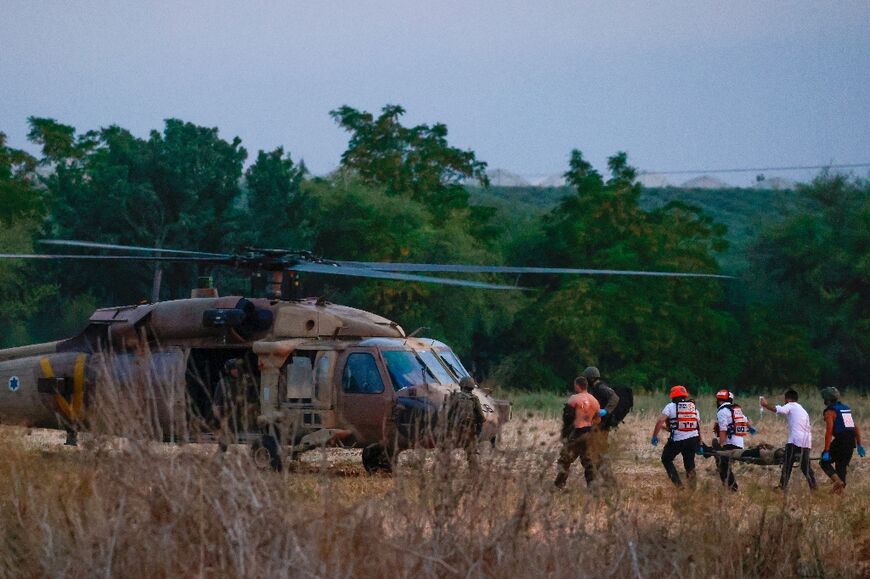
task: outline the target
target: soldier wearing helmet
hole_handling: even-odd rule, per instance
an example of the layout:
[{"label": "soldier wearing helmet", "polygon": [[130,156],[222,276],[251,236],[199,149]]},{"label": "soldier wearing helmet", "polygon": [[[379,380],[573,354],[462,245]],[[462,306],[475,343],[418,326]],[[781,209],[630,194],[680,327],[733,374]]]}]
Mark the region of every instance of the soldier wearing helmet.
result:
[{"label": "soldier wearing helmet", "polygon": [[620,397],[601,377],[601,373],[597,367],[591,366],[585,369],[582,376],[586,379],[588,391],[597,401],[600,407],[599,414],[601,421],[593,428],[592,443],[595,448],[595,455],[598,462],[597,468],[603,480],[611,484],[616,482],[610,465],[609,444],[609,432],[616,424],[611,418],[620,401]]},{"label": "soldier wearing helmet", "polygon": [[[739,405],[734,403],[734,394],[728,389],[721,389],[716,394],[717,408],[717,417],[714,426],[714,433],[718,436],[719,450],[744,450],[744,438],[750,434],[754,434],[755,430]],[[731,465],[731,460],[725,455],[717,455],[716,460],[720,478],[727,488],[732,491],[738,491],[738,486]]]},{"label": "soldier wearing helmet", "polygon": [[602,415],[602,428],[605,428],[606,417],[614,412],[619,403],[620,399],[616,392],[602,379],[598,367],[589,366],[584,370],[583,375],[586,379],[588,385],[589,393],[595,397],[603,411]]},{"label": "soldier wearing helmet", "polygon": [[695,484],[695,454],[701,452],[700,439],[700,415],[693,400],[689,398],[688,390],[683,385],[675,385],[670,392],[671,402],[665,406],[654,428],[651,439],[651,444],[656,447],[658,443],[658,434],[663,428],[667,428],[671,434],[663,450],[661,460],[670,479],[677,487],[682,487],[682,482],[673,461],[678,455],[682,456],[687,478],[691,486]]},{"label": "soldier wearing helmet", "polygon": [[852,457],[853,451],[856,447],[859,457],[865,457],[865,451],[861,442],[861,433],[855,421],[850,408],[840,401],[840,393],[836,387],[827,387],[822,390],[821,394],[826,407],[823,413],[826,427],[824,449],[819,466],[833,482],[832,492],[839,493],[845,488],[847,469]]},{"label": "soldier wearing helmet", "polygon": [[466,376],[460,380],[460,391],[452,393],[447,400],[447,409],[448,431],[452,444],[464,450],[470,467],[477,467],[477,443],[480,436],[485,418],[482,406],[480,401],[473,391],[477,386],[473,378]]}]

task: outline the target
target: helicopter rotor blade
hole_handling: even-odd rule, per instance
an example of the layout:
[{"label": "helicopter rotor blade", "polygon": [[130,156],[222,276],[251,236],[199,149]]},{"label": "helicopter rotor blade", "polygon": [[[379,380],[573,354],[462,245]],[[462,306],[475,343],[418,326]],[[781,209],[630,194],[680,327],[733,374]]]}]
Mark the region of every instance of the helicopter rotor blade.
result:
[{"label": "helicopter rotor blade", "polygon": [[612,275],[635,276],[733,279],[733,276],[718,274],[703,273],[627,270],[575,268],[524,267],[506,266],[483,266],[452,264],[424,264],[377,262],[335,262],[344,265],[362,268],[371,268],[379,271],[400,272],[484,273],[526,274],[583,275]]},{"label": "helicopter rotor blade", "polygon": [[39,240],[40,244],[73,247],[80,247],[102,249],[130,251],[149,252],[195,256],[228,258],[232,256],[227,254],[223,254],[188,250],[184,250],[123,245],[102,243],[74,240]]},{"label": "helicopter rotor blade", "polygon": [[395,272],[383,271],[375,269],[338,264],[316,263],[303,263],[288,266],[289,270],[332,275],[339,275],[380,279],[398,280],[480,288],[481,289],[514,290],[525,290],[521,287],[488,283],[469,280],[463,280],[452,278],[443,278]]},{"label": "helicopter rotor blade", "polygon": [[183,262],[204,263],[223,264],[227,263],[227,258],[184,256],[173,257],[169,256],[133,256],[101,255],[42,254],[8,254],[4,253],[0,255],[0,259],[19,259],[42,260],[82,260],[105,261],[125,261],[152,262],[156,261],[167,262]]}]

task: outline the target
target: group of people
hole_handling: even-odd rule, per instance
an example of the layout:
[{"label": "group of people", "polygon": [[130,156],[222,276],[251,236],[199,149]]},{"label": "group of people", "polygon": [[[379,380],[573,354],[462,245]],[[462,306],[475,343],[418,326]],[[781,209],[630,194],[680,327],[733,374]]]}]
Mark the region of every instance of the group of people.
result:
[{"label": "group of people", "polygon": [[[670,437],[662,452],[662,462],[672,482],[678,486],[683,485],[673,461],[678,455],[682,456],[687,478],[691,485],[695,478],[695,455],[717,457],[719,477],[729,490],[738,491],[738,486],[731,464],[742,457],[745,446],[745,438],[757,432],[734,399],[733,393],[726,389],[716,392],[717,416],[714,426],[715,442],[711,448],[701,443],[701,420],[699,412],[684,386],[674,386],[670,393],[671,402],[665,406],[653,430],[651,444],[657,446],[659,432],[666,427],[670,433]],[[865,456],[860,430],[855,423],[850,408],[840,401],[840,394],[836,388],[824,388],[821,393],[825,404],[825,443],[819,466],[833,481],[832,491],[839,493],[845,488],[847,469],[855,448],[861,458]],[[763,409],[785,416],[788,422],[788,438],[783,452],[769,455],[783,462],[778,489],[787,490],[794,464],[797,462],[811,489],[816,490],[817,484],[811,464],[812,430],[809,414],[798,401],[799,395],[794,389],[784,393],[784,404],[772,406],[761,396],[760,403]]]},{"label": "group of people", "polygon": [[[761,396],[760,403],[763,409],[785,416],[788,422],[788,438],[784,449],[766,452],[746,448],[745,439],[757,431],[728,388],[716,392],[717,413],[713,429],[715,437],[711,446],[702,443],[700,412],[685,386],[677,385],[670,389],[670,401],[663,409],[653,429],[650,444],[659,445],[659,435],[664,429],[670,433],[662,451],[661,460],[669,478],[679,488],[684,484],[674,462],[681,455],[688,483],[693,486],[696,479],[695,456],[715,457],[721,481],[728,490],[738,491],[738,484],[732,467],[735,461],[782,465],[779,488],[785,490],[788,486],[794,464],[798,463],[811,489],[816,489],[817,484],[811,464],[812,430],[810,417],[798,400],[798,393],[794,390],[785,391],[783,405],[771,405]],[[600,380],[598,369],[590,368],[574,381],[575,394],[568,399],[563,418],[562,446],[555,485],[560,488],[565,485],[571,464],[579,457],[588,486],[597,485],[598,479],[613,478],[607,459],[608,429],[602,427],[602,419],[618,404],[618,395]],[[825,423],[824,449],[821,455],[820,467],[831,480],[833,493],[841,493],[846,486],[847,469],[855,450],[862,459],[865,455],[860,432],[849,407],[840,400],[840,393],[835,387],[822,389],[821,394],[826,406],[823,415]],[[610,408],[601,405],[602,394],[593,395],[590,389],[604,386],[617,399]],[[596,375],[590,384],[589,374]]]}]

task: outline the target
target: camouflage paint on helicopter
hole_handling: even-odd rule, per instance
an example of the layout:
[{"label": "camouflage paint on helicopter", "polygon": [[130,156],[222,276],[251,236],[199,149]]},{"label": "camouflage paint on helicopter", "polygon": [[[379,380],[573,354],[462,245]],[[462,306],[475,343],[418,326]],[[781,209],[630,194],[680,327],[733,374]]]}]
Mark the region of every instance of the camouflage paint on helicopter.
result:
[{"label": "camouflage paint on helicopter", "polygon": [[[0,422],[52,428],[75,428],[86,423],[89,395],[94,388],[152,389],[165,439],[182,439],[193,415],[207,415],[226,361],[243,359],[259,389],[258,426],[237,434],[240,440],[257,440],[263,427],[277,436],[287,452],[294,455],[314,447],[337,444],[375,448],[392,456],[406,448],[434,443],[417,428],[422,421],[433,423],[447,396],[458,389],[458,381],[468,373],[447,345],[431,339],[407,337],[400,325],[372,313],[315,299],[292,301],[231,297],[189,299],[96,310],[82,333],[68,340],[0,351],[0,381],[17,380],[18,388],[0,392]],[[487,416],[482,438],[493,441],[510,414],[509,402],[496,400],[481,389],[476,390]]]}]

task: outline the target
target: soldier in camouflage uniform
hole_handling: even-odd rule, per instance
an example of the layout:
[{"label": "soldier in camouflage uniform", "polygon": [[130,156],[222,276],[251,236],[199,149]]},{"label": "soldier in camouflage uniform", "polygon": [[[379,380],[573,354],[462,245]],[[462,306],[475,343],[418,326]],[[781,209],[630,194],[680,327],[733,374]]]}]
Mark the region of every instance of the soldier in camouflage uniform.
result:
[{"label": "soldier in camouflage uniform", "polygon": [[463,377],[460,382],[460,391],[452,393],[447,402],[447,431],[450,444],[464,450],[470,466],[475,467],[477,463],[477,444],[484,422],[484,413],[479,398],[472,393],[476,385],[472,377]]}]

